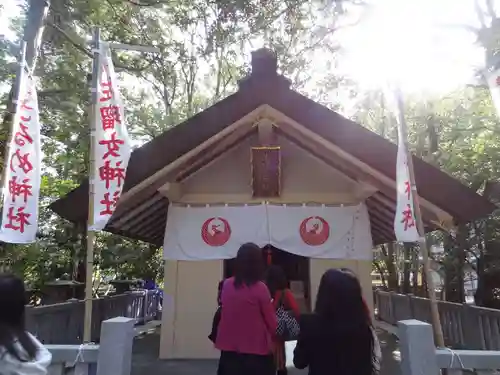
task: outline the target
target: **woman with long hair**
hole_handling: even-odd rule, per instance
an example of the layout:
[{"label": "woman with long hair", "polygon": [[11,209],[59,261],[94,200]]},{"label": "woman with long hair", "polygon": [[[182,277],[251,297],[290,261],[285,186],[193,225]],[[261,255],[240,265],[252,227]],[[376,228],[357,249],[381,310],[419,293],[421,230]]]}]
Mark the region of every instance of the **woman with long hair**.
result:
[{"label": "woman with long hair", "polygon": [[323,274],[319,285],[314,313],[302,316],[300,323],[300,333],[294,353],[294,364],[298,369],[309,368],[309,375],[325,375],[329,374],[344,375],[372,375],[377,369],[374,360],[374,340],[369,312],[365,307],[360,284],[357,278],[351,274],[340,270],[330,269]]},{"label": "woman with long hair", "polygon": [[[300,312],[296,301],[292,293],[288,287],[288,282],[284,270],[279,266],[273,265],[268,268],[266,282],[273,300],[273,304],[276,311],[281,305],[285,310],[290,312],[298,320]],[[277,375],[287,375],[285,344],[284,340],[279,337],[275,337],[274,342],[274,358],[277,371]]]},{"label": "woman with long hair", "polygon": [[[341,271],[350,275],[358,280],[359,283],[359,279],[357,276],[355,272],[348,268],[340,268],[340,272]],[[365,309],[371,325],[373,325],[371,317],[370,309],[369,309],[365,299],[363,296],[363,301],[364,307]]]},{"label": "woman with long hair", "polygon": [[275,371],[272,352],[273,346],[273,339],[277,326],[277,320],[269,291],[267,287],[262,281],[264,266],[261,249],[256,244],[246,243],[241,246],[236,256],[234,277],[226,279],[222,287],[221,300],[221,315],[214,346],[221,351],[219,370],[223,375],[274,375]]},{"label": "woman with long hair", "polygon": [[[380,371],[380,364],[382,356],[380,343],[377,336],[376,332],[373,326],[372,315],[370,310],[366,301],[363,296],[363,304],[366,311],[366,315],[370,325],[372,327],[373,345],[373,367],[374,365],[373,372],[378,374]],[[350,275],[355,278],[359,283],[359,278],[355,272],[348,268],[340,268],[341,271]]]},{"label": "woman with long hair", "polygon": [[0,375],[8,374],[9,375],[43,375],[47,374],[47,369],[51,361],[51,355],[36,338],[26,331],[25,326],[25,307],[26,303],[24,282],[16,276],[9,274],[0,274]]}]

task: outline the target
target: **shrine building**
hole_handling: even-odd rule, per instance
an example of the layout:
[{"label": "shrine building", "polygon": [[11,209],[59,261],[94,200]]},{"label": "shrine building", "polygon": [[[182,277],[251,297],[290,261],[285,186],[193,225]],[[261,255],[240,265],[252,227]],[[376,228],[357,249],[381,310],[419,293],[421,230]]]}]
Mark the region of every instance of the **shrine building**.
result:
[{"label": "shrine building", "polygon": [[[356,123],[292,90],[288,79],[278,73],[276,55],[265,48],[252,53],[251,73],[239,82],[238,91],[133,151],[128,167],[123,194],[105,231],[163,247],[165,261],[164,302],[162,320],[160,358],[216,358],[218,353],[207,338],[217,304],[217,283],[233,273],[233,259],[241,243],[252,241],[262,247],[265,262],[283,267],[302,309],[306,311],[313,309],[320,277],[326,269],[348,267],[359,276],[367,302],[372,308],[372,252],[375,245],[395,241],[393,225],[396,213],[396,145]],[[489,201],[440,170],[413,156],[416,181],[426,230],[431,231],[486,216],[495,209]],[[88,208],[88,183],[84,183],[50,206],[57,214],[75,223],[86,223]]]}]

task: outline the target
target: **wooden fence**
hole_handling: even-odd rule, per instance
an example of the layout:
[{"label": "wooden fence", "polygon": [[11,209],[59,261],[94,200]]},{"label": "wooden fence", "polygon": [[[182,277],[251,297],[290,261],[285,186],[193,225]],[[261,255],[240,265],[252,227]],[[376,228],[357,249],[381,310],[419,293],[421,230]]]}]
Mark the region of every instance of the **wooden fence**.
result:
[{"label": "wooden fence", "polygon": [[130,375],[131,369],[132,351],[134,335],[134,326],[135,320],[130,318],[118,317],[103,321],[101,330],[102,336],[99,345],[94,344],[72,345],[45,345],[52,355],[52,361],[48,371],[48,375]]},{"label": "wooden fence", "polygon": [[[484,308],[465,304],[460,304],[442,301],[438,301],[438,308],[446,344],[448,346],[459,349],[490,350],[500,350],[500,310]],[[414,319],[425,322],[431,323],[430,300],[410,295],[405,295],[389,292],[375,291],[374,295],[379,319],[387,323],[394,325],[403,320]]]},{"label": "wooden fence", "polygon": [[[81,344],[83,335],[84,309],[84,300],[71,300],[64,303],[34,307],[28,307],[26,319],[28,331],[35,335],[43,344]],[[104,297],[93,300],[92,325],[92,342],[98,342],[101,334],[101,323],[108,319],[120,316],[134,319],[135,324],[143,324],[152,320],[156,319],[160,305],[158,292],[151,290],[129,292],[125,294]]]},{"label": "wooden fence", "polygon": [[432,327],[427,323],[415,320],[406,320],[398,323],[398,332],[401,357],[401,365],[402,375],[441,375],[441,369],[448,369],[448,374],[458,375],[474,373],[480,375],[495,374],[497,369],[500,369],[500,351],[472,350],[453,350],[446,348],[435,348]]}]

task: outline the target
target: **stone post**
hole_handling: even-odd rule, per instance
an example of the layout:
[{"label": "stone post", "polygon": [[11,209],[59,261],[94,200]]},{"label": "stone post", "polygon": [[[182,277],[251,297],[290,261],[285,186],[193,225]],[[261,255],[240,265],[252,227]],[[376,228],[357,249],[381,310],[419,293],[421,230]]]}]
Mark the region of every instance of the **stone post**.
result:
[{"label": "stone post", "polygon": [[432,326],[430,324],[415,320],[406,320],[398,322],[398,327],[400,343],[401,363],[402,375],[439,375],[440,371],[438,367]]},{"label": "stone post", "polygon": [[117,317],[102,322],[97,369],[97,375],[130,375],[131,369],[132,353],[132,349],[134,337],[134,326],[135,320],[131,318]]}]

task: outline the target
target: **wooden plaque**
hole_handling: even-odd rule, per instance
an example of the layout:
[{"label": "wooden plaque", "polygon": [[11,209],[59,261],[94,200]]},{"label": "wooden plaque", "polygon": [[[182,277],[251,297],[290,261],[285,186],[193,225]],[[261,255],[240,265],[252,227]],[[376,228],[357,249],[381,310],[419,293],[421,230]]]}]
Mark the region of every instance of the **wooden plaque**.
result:
[{"label": "wooden plaque", "polygon": [[281,152],[280,147],[253,147],[251,150],[251,165],[253,196],[256,198],[264,198],[279,197],[280,195],[281,181]]}]

